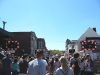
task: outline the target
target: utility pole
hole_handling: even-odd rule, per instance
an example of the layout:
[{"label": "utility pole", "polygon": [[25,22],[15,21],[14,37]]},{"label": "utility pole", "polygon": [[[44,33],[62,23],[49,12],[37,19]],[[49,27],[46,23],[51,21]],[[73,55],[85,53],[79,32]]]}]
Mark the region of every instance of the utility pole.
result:
[{"label": "utility pole", "polygon": [[2,21],[3,23],[3,28],[5,31],[5,24],[8,22]]}]

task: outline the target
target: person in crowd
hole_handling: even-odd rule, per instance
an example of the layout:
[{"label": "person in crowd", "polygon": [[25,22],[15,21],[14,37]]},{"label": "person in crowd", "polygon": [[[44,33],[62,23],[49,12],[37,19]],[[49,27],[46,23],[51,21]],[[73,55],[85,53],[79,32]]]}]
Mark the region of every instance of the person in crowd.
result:
[{"label": "person in crowd", "polygon": [[45,75],[46,74],[46,70],[48,65],[46,61],[46,60],[43,59],[43,57],[44,55],[42,50],[37,50],[36,58],[33,60],[29,62],[28,71],[28,75]]},{"label": "person in crowd", "polygon": [[94,64],[89,54],[86,55],[85,66],[85,75],[94,75],[93,69],[94,65]]},{"label": "person in crowd", "polygon": [[54,63],[54,58],[53,58],[49,60],[48,65],[48,75],[53,75],[55,66]]},{"label": "person in crowd", "polygon": [[80,71],[79,62],[79,53],[74,53],[73,57],[74,55],[73,59],[71,59],[70,65],[73,69],[74,71],[74,75],[79,75]]},{"label": "person in crowd", "polygon": [[83,56],[80,61],[80,65],[79,63],[80,69],[80,75],[85,75],[85,58]]},{"label": "person in crowd", "polygon": [[5,56],[2,60],[3,71],[3,75],[11,75],[12,67],[12,62],[10,58],[9,54],[6,54],[6,58]]},{"label": "person in crowd", "polygon": [[28,62],[32,61],[34,58],[34,57],[29,55],[28,60]]},{"label": "person in crowd", "polygon": [[60,60],[61,66],[61,67],[56,70],[54,74],[55,75],[74,75],[74,73],[73,69],[68,66],[68,62],[64,56],[61,56]]},{"label": "person in crowd", "polygon": [[12,75],[18,75],[19,66],[18,63],[18,59],[16,58],[14,58],[14,61],[12,65]]},{"label": "person in crowd", "polygon": [[19,64],[19,75],[26,75],[27,74],[28,64],[27,59],[27,55],[25,55],[27,54],[23,55],[22,59],[23,59]]},{"label": "person in crowd", "polygon": [[19,56],[18,59],[18,63],[22,62],[23,60],[23,56]]},{"label": "person in crowd", "polygon": [[56,57],[54,63],[55,68],[54,71],[61,66],[60,62],[58,58],[59,57]]},{"label": "person in crowd", "polygon": [[2,64],[2,60],[0,58],[0,74],[3,75],[3,69],[2,71],[3,65]]}]

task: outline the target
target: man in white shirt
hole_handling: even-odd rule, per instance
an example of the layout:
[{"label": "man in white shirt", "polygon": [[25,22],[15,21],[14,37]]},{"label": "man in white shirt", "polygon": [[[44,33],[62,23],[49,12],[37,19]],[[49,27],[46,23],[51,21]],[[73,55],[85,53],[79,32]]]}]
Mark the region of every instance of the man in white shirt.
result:
[{"label": "man in white shirt", "polygon": [[42,59],[43,57],[43,51],[41,50],[37,50],[37,52],[36,59],[33,60],[29,62],[28,73],[28,75],[45,75],[46,73],[46,69],[48,64],[47,64],[46,60]]}]

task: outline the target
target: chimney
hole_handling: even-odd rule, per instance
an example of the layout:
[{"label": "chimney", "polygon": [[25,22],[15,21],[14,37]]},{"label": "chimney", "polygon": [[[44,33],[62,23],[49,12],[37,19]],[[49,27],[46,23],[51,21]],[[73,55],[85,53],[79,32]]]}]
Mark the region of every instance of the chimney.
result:
[{"label": "chimney", "polygon": [[96,33],[96,28],[94,28],[93,29]]}]

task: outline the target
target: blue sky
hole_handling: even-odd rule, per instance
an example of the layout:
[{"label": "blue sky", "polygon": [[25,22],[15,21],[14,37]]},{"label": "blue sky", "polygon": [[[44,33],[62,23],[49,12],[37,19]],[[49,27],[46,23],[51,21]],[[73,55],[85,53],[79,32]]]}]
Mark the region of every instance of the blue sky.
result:
[{"label": "blue sky", "polygon": [[0,27],[2,27],[2,20],[7,21],[6,28],[6,30],[11,32],[28,31],[33,31],[35,32],[37,37],[42,38],[44,38],[46,42],[46,45],[48,49],[56,49],[65,50],[65,42],[67,38],[71,40],[75,40],[79,39],[80,36],[90,27],[96,27],[97,29],[97,33],[100,34],[100,0],[0,0]]}]

